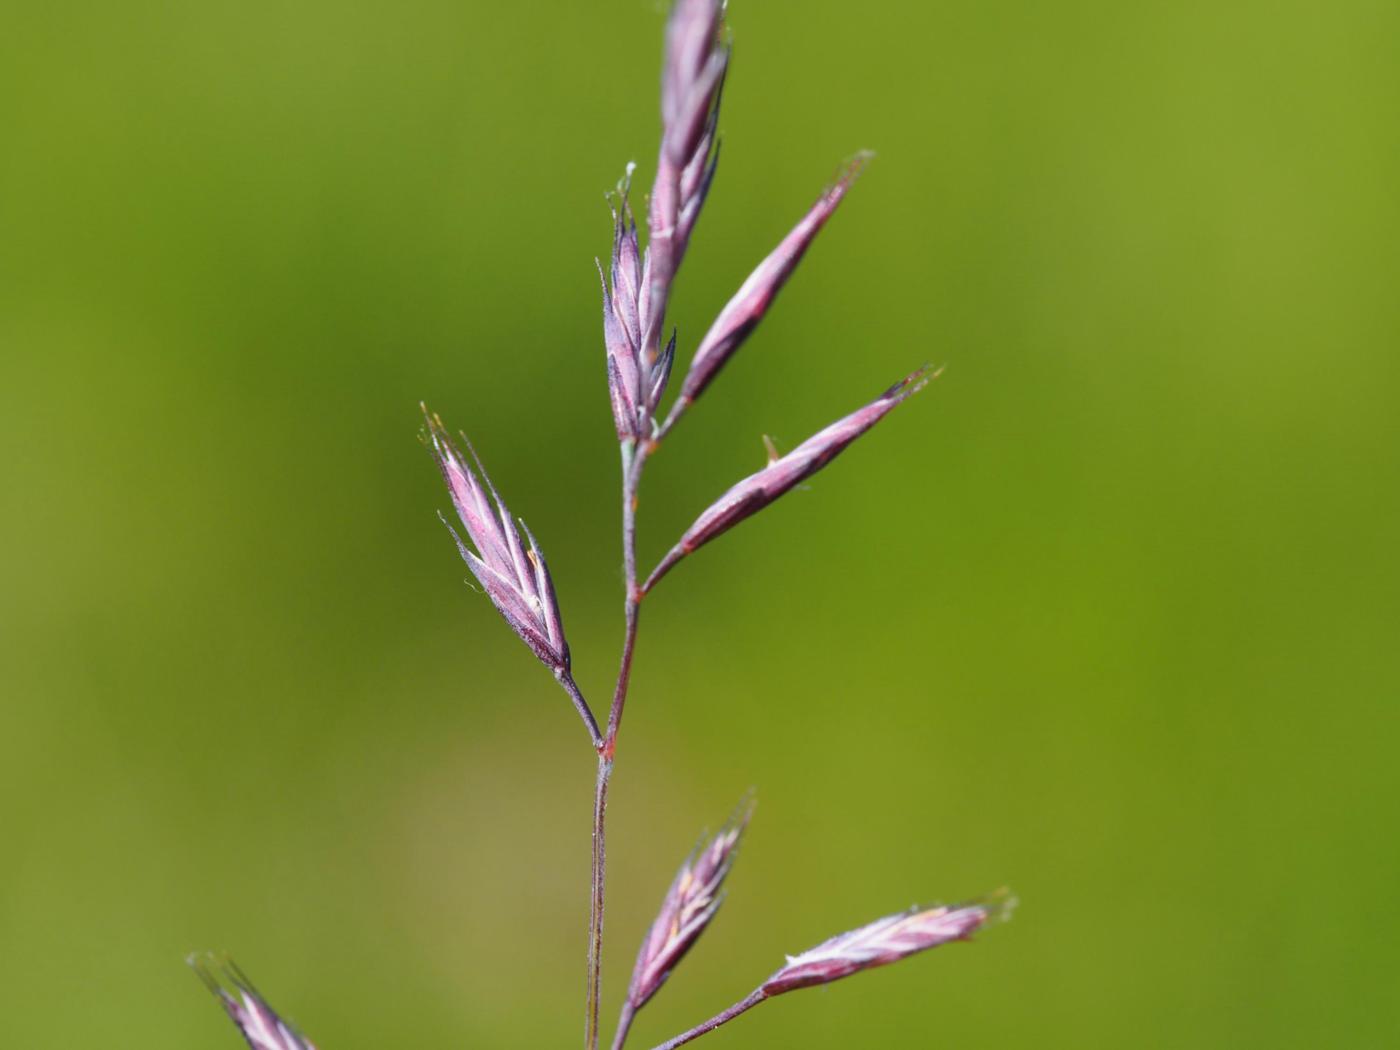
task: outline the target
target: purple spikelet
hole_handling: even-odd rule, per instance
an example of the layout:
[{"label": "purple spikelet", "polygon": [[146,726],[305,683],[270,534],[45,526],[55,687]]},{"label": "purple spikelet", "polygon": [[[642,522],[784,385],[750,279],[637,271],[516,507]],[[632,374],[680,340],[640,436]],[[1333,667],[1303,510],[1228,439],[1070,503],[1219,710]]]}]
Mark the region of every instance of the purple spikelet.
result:
[{"label": "purple spikelet", "polygon": [[191,956],[187,961],[211,992],[217,998],[252,1050],[316,1050],[315,1046],[276,1014],[232,961],[210,954]]},{"label": "purple spikelet", "polygon": [[741,838],[753,812],[753,803],[745,801],[715,836],[698,848],[681,866],[639,951],[628,992],[628,1004],[634,1010],[640,1008],[660,989],[672,971],[699,938],[716,914],[723,900],[721,889],[734,861]]},{"label": "purple spikelet", "polygon": [[438,417],[424,410],[427,443],[444,477],[454,506],[471,546],[449,525],[462,558],[504,619],[541,661],[562,678],[570,673],[570,656],[552,579],[543,555],[530,531],[525,529],[526,542],[474,452],[475,472],[447,433]]},{"label": "purple spikelet", "polygon": [[631,168],[619,188],[617,204],[613,208],[614,226],[613,246],[607,277],[599,266],[603,297],[604,340],[607,357],[610,396],[619,440],[635,439],[644,433],[643,397],[642,332],[645,293],[636,229],[628,197]]},{"label": "purple spikelet", "polygon": [[609,392],[619,441],[638,440],[652,435],[652,419],[666,387],[674,359],[675,335],[660,354],[650,342],[652,288],[648,276],[653,259],[650,248],[644,256],[639,250],[637,229],[629,201],[631,168],[619,185],[614,206],[614,244],[606,277],[599,266],[602,287],[604,340],[608,366]]},{"label": "purple spikelet", "polygon": [[655,1050],[674,1050],[726,1024],[768,999],[795,990],[829,983],[862,971],[887,965],[950,942],[969,940],[974,933],[990,924],[1007,919],[1016,901],[1003,889],[983,900],[951,907],[917,908],[884,918],[832,938],[807,951],[787,958],[786,964],[744,998],[704,1022],[659,1045]]},{"label": "purple spikelet", "polygon": [[966,940],[991,921],[1007,919],[1016,901],[1004,892],[987,899],[953,907],[943,906],[926,909],[914,908],[902,913],[885,917],[852,931],[838,935],[803,953],[788,958],[786,964],[760,986],[764,996],[771,996],[797,989],[830,982],[864,970],[894,963],[915,954],[954,941]]},{"label": "purple spikelet", "polygon": [[828,187],[794,228],[751,274],[721,312],[697,348],[681,388],[681,399],[692,402],[700,396],[763,318],[779,292],[796,268],[813,241],[840,204],[872,154],[862,153],[848,164],[840,176]]},{"label": "purple spikelet", "polygon": [[648,219],[651,252],[652,320],[660,325],[671,284],[685,252],[691,232],[710,185],[718,159],[717,122],[723,83],[730,54],[723,41],[723,5],[716,0],[678,0],[671,12],[666,31],[666,53],[662,79],[662,141]]},{"label": "purple spikelet", "polygon": [[828,464],[848,446],[882,419],[900,403],[923,387],[931,376],[925,367],[895,384],[873,401],[813,435],[788,454],[772,462],[764,469],[738,482],[700,515],[658,565],[644,585],[643,591],[649,590],[681,559],[765,507]]},{"label": "purple spikelet", "polygon": [[662,339],[671,287],[716,171],[719,155],[717,125],[720,98],[729,55],[722,43],[722,5],[715,0],[680,0],[673,8],[666,30],[666,56],[662,80],[662,142],[647,216],[648,236],[645,253],[640,252],[628,196],[632,165],[620,186],[614,212],[614,246],[608,275],[603,279],[604,331],[610,397],[619,441],[649,440],[674,359],[675,336],[663,350]]}]

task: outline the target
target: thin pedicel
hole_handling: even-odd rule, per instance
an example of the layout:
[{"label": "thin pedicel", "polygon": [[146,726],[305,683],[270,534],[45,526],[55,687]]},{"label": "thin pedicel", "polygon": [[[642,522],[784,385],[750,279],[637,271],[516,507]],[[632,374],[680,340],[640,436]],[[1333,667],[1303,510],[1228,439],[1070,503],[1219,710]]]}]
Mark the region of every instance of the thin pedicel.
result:
[{"label": "thin pedicel", "polygon": [[[662,132],[656,172],[646,211],[647,243],[642,244],[629,197],[634,166],[630,164],[613,200],[612,246],[606,267],[601,263],[604,368],[620,452],[625,639],[606,725],[602,726],[576,683],[553,580],[534,534],[513,519],[465,437],[466,457],[436,415],[425,412],[424,439],[442,474],[464,535],[449,526],[461,557],[502,618],[561,684],[583,720],[598,759],[594,797],[584,1050],[598,1050],[605,896],[607,800],[636,649],[641,602],[682,559],[758,512],[819,471],[938,374],[923,367],[781,456],[771,452],[768,466],[740,480],[702,512],[645,579],[637,572],[636,513],[644,466],[760,323],[871,157],[858,153],[772,252],[753,270],[699,341],[668,413],[660,412],[675,361],[678,333],[663,341],[671,292],[717,170],[720,152],[718,120],[730,54],[722,0],[675,0],[666,26],[661,91]],[[1002,890],[984,899],[893,914],[834,937],[793,957],[740,1001],[655,1049],[671,1050],[712,1031],[769,998],[886,965],[949,942],[962,941],[1009,914],[1014,899]],[[748,800],[681,865],[638,952],[611,1046],[622,1050],[639,1012],[653,999],[716,916],[753,807]],[[277,1016],[232,962],[204,956],[190,961],[254,1050],[314,1050],[313,1045]]]}]

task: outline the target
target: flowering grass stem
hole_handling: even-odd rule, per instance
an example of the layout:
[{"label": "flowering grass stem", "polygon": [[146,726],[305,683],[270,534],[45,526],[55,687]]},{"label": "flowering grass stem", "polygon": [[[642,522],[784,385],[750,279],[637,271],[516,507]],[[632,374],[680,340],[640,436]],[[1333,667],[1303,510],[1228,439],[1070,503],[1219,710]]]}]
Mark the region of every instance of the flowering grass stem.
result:
[{"label": "flowering grass stem", "polygon": [[[558,598],[543,552],[528,526],[511,514],[469,441],[453,439],[438,416],[425,410],[423,438],[443,477],[460,527],[448,524],[459,553],[481,589],[513,632],[553,674],[583,720],[598,760],[592,811],[584,1049],[599,1050],[606,895],[608,794],[635,660],[642,598],[681,560],[809,479],[933,377],[926,367],[915,372],[781,456],[770,446],[767,466],[743,478],[707,506],[642,583],[637,563],[637,509],[645,463],[759,325],[869,158],[858,153],[783,239],[753,270],[699,341],[668,413],[661,412],[678,345],[674,327],[667,340],[667,305],[719,161],[718,113],[731,55],[723,0],[673,0],[666,28],[662,86],[662,134],[655,178],[647,206],[644,250],[628,197],[634,164],[612,195],[612,248],[606,269],[600,262],[607,385],[621,456],[621,526],[625,630],[615,686],[603,728],[576,682]],[[768,998],[892,963],[941,944],[964,940],[1011,909],[1009,894],[955,906],[918,909],[891,915],[827,940],[787,962],[743,1000],[654,1049],[673,1050],[727,1023]],[[680,866],[640,947],[610,1047],[622,1050],[638,1013],[660,989],[713,921],[724,899],[725,885],[753,809],[747,798],[713,836],[704,839]],[[279,1017],[230,963],[196,958],[194,966],[254,1050],[314,1050],[312,1044]]]}]

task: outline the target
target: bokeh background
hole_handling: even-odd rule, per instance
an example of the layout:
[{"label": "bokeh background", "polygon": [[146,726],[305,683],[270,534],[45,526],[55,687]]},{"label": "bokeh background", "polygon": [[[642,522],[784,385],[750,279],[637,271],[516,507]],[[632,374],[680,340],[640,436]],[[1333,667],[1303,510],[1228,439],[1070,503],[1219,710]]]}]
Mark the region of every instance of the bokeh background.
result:
[{"label": "bokeh background", "polygon": [[[735,3],[723,164],[675,301],[683,349],[851,152],[880,153],[762,328],[652,466],[642,508],[642,560],[653,561],[707,501],[761,462],[764,432],[788,448],[925,360],[947,374],[809,485],[684,565],[649,602],[612,807],[607,1015],[615,1010],[640,935],[682,854],[753,785],[761,805],[720,919],[638,1024],[633,1045],[650,1046],[741,996],[786,953],[916,900],[959,899],[1009,883],[1023,902],[1010,927],[886,971],[777,1001],[708,1041],[722,1047],[1378,1047],[1397,1043],[1400,439],[1397,5],[1390,3]],[[472,435],[515,511],[529,519],[555,568],[581,684],[603,704],[621,640],[615,447],[606,400],[593,258],[609,244],[604,193],[632,158],[650,178],[662,8],[652,0],[510,4],[428,0],[6,5],[0,56],[0,424],[4,461],[0,611],[0,983],[6,1047],[231,1048],[237,1039],[181,962],[190,948],[225,948],[324,1047],[576,1046],[581,1026],[591,754],[567,701],[474,591],[435,513],[448,503],[416,435],[421,397]]]}]

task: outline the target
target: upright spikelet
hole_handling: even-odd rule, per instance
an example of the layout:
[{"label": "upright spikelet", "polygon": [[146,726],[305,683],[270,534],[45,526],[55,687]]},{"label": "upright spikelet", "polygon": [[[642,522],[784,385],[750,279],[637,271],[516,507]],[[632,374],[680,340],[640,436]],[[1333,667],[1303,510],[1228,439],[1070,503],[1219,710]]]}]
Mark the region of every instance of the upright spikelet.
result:
[{"label": "upright spikelet", "polygon": [[700,396],[760,322],[818,234],[833,214],[873,154],[864,151],[849,163],[841,174],[823,193],[795,227],[750,275],[720,313],[697,347],[681,388],[681,402],[687,404]]},{"label": "upright spikelet", "polygon": [[649,290],[645,346],[650,359],[656,355],[663,321],[675,275],[686,252],[694,225],[713,179],[718,160],[717,122],[723,83],[728,68],[729,50],[723,38],[723,7],[717,0],[676,0],[667,24],[662,81],[662,135],[648,218],[649,233],[647,279]]},{"label": "upright spikelet", "polygon": [[753,803],[747,800],[734,813],[719,832],[698,848],[681,866],[639,951],[627,997],[629,1010],[640,1009],[663,985],[672,971],[699,938],[716,914],[723,900],[721,889],[735,859],[740,841],[753,812]]}]

